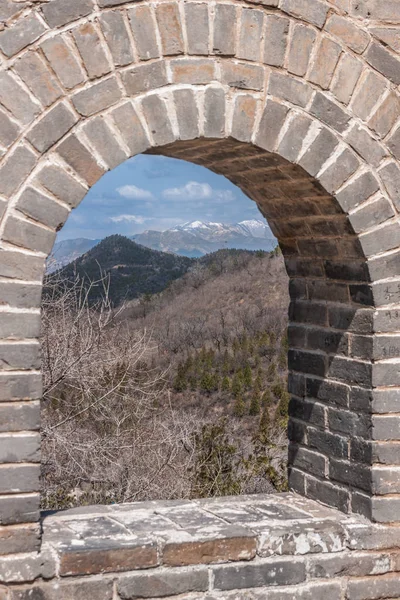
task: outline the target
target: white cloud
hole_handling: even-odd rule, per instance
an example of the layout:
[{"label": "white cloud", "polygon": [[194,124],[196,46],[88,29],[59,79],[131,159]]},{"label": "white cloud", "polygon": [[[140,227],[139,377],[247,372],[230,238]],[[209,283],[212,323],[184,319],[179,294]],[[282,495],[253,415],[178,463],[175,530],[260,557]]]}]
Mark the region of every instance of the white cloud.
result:
[{"label": "white cloud", "polygon": [[116,190],[119,194],[121,196],[128,199],[140,199],[145,200],[154,199],[153,194],[149,191],[138,187],[134,185],[127,185],[120,187]]},{"label": "white cloud", "polygon": [[163,197],[172,200],[199,200],[216,199],[224,201],[231,201],[235,197],[232,191],[228,190],[215,190],[207,183],[202,183],[191,181],[181,187],[171,188],[165,189],[162,193]]},{"label": "white cloud", "polygon": [[128,223],[143,224],[150,219],[144,217],[139,215],[122,214],[112,217],[110,217],[110,221],[114,222],[115,223]]}]

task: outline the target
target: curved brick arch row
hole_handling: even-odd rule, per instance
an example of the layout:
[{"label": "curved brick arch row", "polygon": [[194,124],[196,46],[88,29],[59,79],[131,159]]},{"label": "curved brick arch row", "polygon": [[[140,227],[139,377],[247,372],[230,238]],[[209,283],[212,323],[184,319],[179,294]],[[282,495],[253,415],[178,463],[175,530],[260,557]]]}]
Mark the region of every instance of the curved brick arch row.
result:
[{"label": "curved brick arch row", "polygon": [[249,2],[144,2],[52,0],[48,3],[5,2],[5,18],[11,18],[0,35],[2,66],[0,74],[0,212],[0,304],[0,456],[2,480],[0,487],[0,553],[29,551],[38,547],[40,365],[38,336],[40,293],[45,259],[53,244],[56,232],[91,187],[108,169],[145,150],[194,161],[227,176],[255,200],[279,239],[291,279],[290,390],[293,395],[291,410],[291,486],[302,494],[383,522],[400,521],[399,383],[399,223],[399,58],[387,27],[362,20],[355,2],[350,15],[345,13],[348,2],[291,1]]}]

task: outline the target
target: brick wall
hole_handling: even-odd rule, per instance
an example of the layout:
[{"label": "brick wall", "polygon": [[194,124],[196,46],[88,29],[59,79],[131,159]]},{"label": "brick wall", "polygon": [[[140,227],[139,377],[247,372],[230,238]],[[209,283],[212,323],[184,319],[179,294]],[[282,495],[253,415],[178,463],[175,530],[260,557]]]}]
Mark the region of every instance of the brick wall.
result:
[{"label": "brick wall", "polygon": [[52,0],[45,2],[1,0],[0,13],[0,291],[0,553],[4,555],[39,550],[40,397],[41,393],[39,332],[41,283],[45,260],[52,247],[56,233],[99,177],[125,160],[145,150],[194,161],[228,177],[255,201],[280,241],[291,282],[290,337],[290,484],[302,495],[383,523],[400,523],[400,231],[398,219],[400,186],[399,14],[396,0],[357,2],[353,0],[221,0],[206,2],[199,0]]}]

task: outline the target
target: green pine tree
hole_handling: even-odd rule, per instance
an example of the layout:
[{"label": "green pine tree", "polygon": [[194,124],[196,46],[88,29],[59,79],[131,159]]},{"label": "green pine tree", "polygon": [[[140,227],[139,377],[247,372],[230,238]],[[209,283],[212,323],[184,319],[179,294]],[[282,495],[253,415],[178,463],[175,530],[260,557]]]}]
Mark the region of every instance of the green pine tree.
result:
[{"label": "green pine tree", "polygon": [[261,409],[261,406],[260,397],[259,393],[254,392],[252,396],[250,406],[249,413],[251,416],[255,416],[259,414]]},{"label": "green pine tree", "polygon": [[229,392],[231,387],[229,378],[230,377],[226,376],[222,378],[221,390],[224,392]]},{"label": "green pine tree", "polygon": [[246,407],[245,402],[242,395],[240,394],[236,396],[236,398],[234,406],[234,415],[239,418],[243,417],[245,415],[246,411]]},{"label": "green pine tree", "polygon": [[235,374],[232,381],[231,390],[232,393],[235,398],[239,397],[242,394],[243,386],[240,376],[236,372]]},{"label": "green pine tree", "polygon": [[247,388],[251,388],[252,384],[252,371],[250,365],[247,363],[244,369],[243,374],[243,380],[244,384]]}]

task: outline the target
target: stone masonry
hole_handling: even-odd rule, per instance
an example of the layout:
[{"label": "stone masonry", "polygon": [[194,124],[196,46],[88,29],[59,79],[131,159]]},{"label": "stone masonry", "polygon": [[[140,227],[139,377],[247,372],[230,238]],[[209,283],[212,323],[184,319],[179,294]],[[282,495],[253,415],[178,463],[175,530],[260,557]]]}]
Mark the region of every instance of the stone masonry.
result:
[{"label": "stone masonry", "polygon": [[[295,597],[287,586],[296,585],[295,598],[363,600],[400,597],[398,546],[400,537],[400,4],[395,0],[0,0],[0,565],[0,600],[74,598],[124,599],[146,597],[282,599]],[[108,170],[143,151],[162,154],[201,164],[231,179],[256,203],[280,241],[290,279],[289,388],[291,395],[289,468],[291,496],[217,501],[217,513],[206,503],[183,504],[182,524],[169,517],[182,534],[156,535],[164,508],[117,507],[102,517],[95,508],[70,520],[69,514],[40,518],[40,293],[45,261],[60,227],[96,181]],[[291,505],[290,516],[276,517],[276,510],[250,528],[248,510],[258,515],[262,504]],[[326,518],[343,530],[341,541],[321,542],[320,521]],[[153,569],[131,579],[114,574],[143,568]],[[298,515],[301,509],[310,515],[306,522]],[[184,546],[193,534],[193,548]],[[134,514],[144,513],[136,525]],[[231,562],[230,566],[205,566]]]}]

